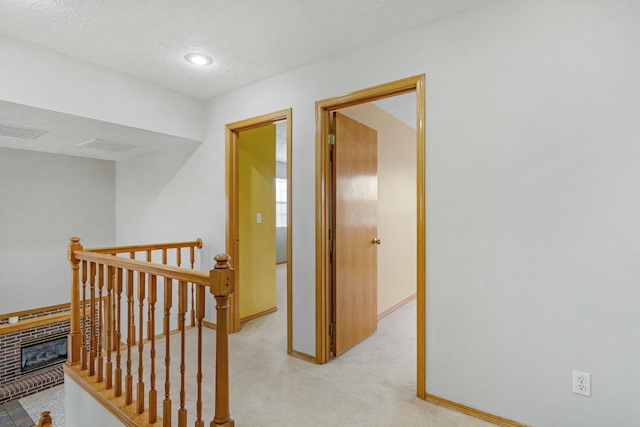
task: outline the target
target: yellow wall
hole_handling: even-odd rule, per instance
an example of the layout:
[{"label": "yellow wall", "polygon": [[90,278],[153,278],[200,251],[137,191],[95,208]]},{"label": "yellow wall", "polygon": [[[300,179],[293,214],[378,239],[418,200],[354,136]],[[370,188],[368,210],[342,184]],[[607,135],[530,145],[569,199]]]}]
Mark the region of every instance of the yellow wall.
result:
[{"label": "yellow wall", "polygon": [[417,232],[416,219],[416,131],[406,124],[373,104],[369,103],[340,110],[340,112],[378,131],[378,236],[382,243],[378,248],[377,266],[378,270],[377,280],[378,290],[378,316],[416,293],[416,236]]},{"label": "yellow wall", "polygon": [[[275,215],[275,184],[276,164],[275,160],[276,132],[275,124],[241,132],[239,136],[239,204],[240,274],[239,278],[240,288],[240,319],[276,307],[276,238]],[[262,222],[257,224],[256,215],[262,213]]]}]

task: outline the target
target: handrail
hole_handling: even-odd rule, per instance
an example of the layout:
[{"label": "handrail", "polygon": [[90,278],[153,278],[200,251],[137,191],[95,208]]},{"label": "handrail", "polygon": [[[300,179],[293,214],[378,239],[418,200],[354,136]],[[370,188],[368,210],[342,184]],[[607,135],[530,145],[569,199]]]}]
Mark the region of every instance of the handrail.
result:
[{"label": "handrail", "polygon": [[202,248],[203,241],[199,238],[194,241],[179,242],[159,243],[138,245],[120,246],[111,247],[93,248],[83,249],[86,251],[101,253],[107,253],[111,254],[124,253],[148,251],[152,250],[169,249],[192,247]]},{"label": "handrail", "polygon": [[[187,350],[186,346],[187,314],[191,303],[191,326],[197,328],[197,347],[189,350],[197,352],[198,364],[196,374],[197,387],[196,426],[205,427],[202,418],[203,343],[202,328],[205,315],[206,289],[216,300],[215,411],[211,426],[232,427],[234,422],[229,413],[228,320],[229,299],[234,290],[235,276],[226,253],[215,256],[216,265],[208,272],[194,270],[194,247],[202,247],[202,241],[127,246],[111,248],[84,249],[78,237],[73,237],[68,248],[68,259],[71,265],[71,307],[68,361],[64,372],[84,373],[86,379],[93,381],[96,392],[103,397],[106,393],[114,399],[116,407],[134,408],[136,414],[146,413],[148,422],[152,424],[158,420],[161,411],[163,427],[172,426],[172,401],[179,401],[178,427],[186,427],[188,410],[186,404]],[[164,342],[164,401],[156,381],[156,313],[162,314]],[[177,314],[179,336],[179,366],[171,362],[171,318]],[[170,377],[178,368],[180,373],[179,393],[172,392]],[[181,248],[190,247],[189,262],[191,269],[180,267],[182,260]],[[138,350],[137,382],[134,387],[135,370],[132,355],[135,345]],[[162,249],[162,264],[151,262],[153,250]],[[175,249],[175,266],[167,265],[167,252]],[[136,259],[136,252],[146,252],[146,261]],[[148,357],[150,372],[146,376],[143,360]],[[82,310],[89,303],[90,314]],[[128,253],[128,257],[115,255]]]},{"label": "handrail", "polygon": [[196,283],[205,286],[209,286],[210,282],[210,275],[200,271],[137,260],[98,253],[87,250],[77,250],[72,252],[77,260],[93,262],[117,268],[121,268],[178,280]]}]

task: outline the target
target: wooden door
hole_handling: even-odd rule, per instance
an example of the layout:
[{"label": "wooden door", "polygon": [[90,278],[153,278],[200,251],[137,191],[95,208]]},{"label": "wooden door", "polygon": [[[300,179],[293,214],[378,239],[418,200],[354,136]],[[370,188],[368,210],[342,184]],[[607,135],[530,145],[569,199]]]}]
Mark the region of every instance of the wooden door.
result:
[{"label": "wooden door", "polygon": [[377,327],[377,244],[373,243],[377,236],[377,132],[370,128],[340,113],[335,114],[335,145],[333,149],[333,178],[334,222],[335,236],[333,250],[333,319],[335,326],[335,333],[333,343],[334,356],[338,356],[376,331]]}]

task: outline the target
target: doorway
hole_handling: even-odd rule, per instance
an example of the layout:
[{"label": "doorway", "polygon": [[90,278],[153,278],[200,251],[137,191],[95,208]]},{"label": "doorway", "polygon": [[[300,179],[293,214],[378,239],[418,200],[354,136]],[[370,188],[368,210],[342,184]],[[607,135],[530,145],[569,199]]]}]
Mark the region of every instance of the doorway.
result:
[{"label": "doorway", "polygon": [[[226,125],[226,181],[227,215],[226,249],[232,258],[232,265],[236,271],[236,288],[230,299],[229,320],[229,333],[240,331],[242,320],[249,320],[241,312],[241,304],[243,292],[243,276],[248,279],[254,273],[243,259],[247,257],[246,245],[241,251],[241,244],[247,243],[247,236],[255,234],[249,227],[263,225],[263,215],[268,227],[273,229],[273,248],[273,271],[275,280],[276,260],[275,256],[276,250],[275,238],[276,222],[275,216],[276,212],[275,192],[276,188],[276,162],[275,151],[273,151],[272,168],[272,182],[267,183],[274,192],[272,207],[273,213],[247,211],[246,206],[250,206],[242,196],[243,183],[241,179],[248,160],[240,160],[261,157],[257,151],[251,152],[248,145],[241,145],[241,139],[245,141],[252,138],[260,138],[261,133],[272,134],[275,139],[275,129],[284,122],[286,129],[283,133],[286,137],[285,151],[286,165],[286,172],[281,171],[277,174],[286,176],[286,215],[280,212],[280,221],[286,222],[286,253],[287,265],[286,269],[287,331],[287,350],[290,355],[292,351],[291,334],[291,208],[291,147],[292,109],[287,109]],[[267,314],[271,310],[266,310],[259,314]]]},{"label": "doorway", "polygon": [[348,107],[409,93],[416,93],[416,143],[415,147],[416,163],[415,181],[416,185],[415,201],[416,217],[416,256],[417,338],[417,395],[422,398],[426,398],[426,303],[425,216],[425,137],[424,128],[425,108],[424,75],[400,80],[317,102],[316,107],[317,124],[316,129],[316,363],[325,363],[330,360],[332,335],[332,309],[331,305],[333,294],[332,284],[331,253],[333,198],[330,190],[332,177],[330,129],[333,112]]}]

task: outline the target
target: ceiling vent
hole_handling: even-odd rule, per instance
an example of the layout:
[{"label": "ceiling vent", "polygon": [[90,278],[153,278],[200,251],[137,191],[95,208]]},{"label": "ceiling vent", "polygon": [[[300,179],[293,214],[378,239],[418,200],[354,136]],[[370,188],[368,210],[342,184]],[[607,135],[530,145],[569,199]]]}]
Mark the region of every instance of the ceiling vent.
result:
[{"label": "ceiling vent", "polygon": [[47,131],[42,130],[10,125],[2,124],[0,122],[0,135],[18,138],[25,139],[34,139],[39,136],[45,133]]},{"label": "ceiling vent", "polygon": [[125,151],[133,149],[137,147],[136,145],[129,144],[99,139],[94,139],[75,145],[78,147],[104,151],[115,152]]}]

